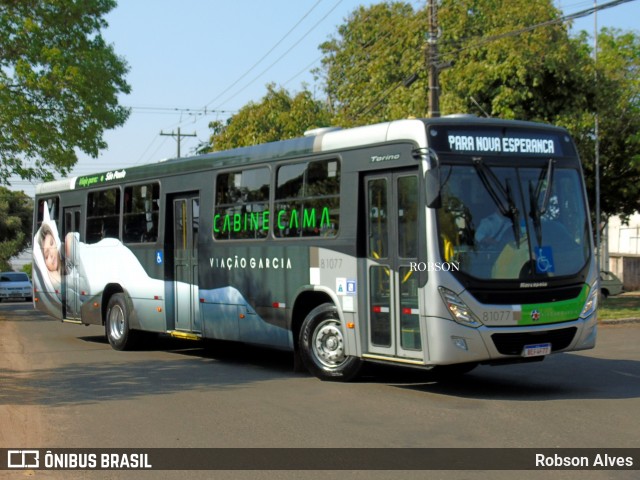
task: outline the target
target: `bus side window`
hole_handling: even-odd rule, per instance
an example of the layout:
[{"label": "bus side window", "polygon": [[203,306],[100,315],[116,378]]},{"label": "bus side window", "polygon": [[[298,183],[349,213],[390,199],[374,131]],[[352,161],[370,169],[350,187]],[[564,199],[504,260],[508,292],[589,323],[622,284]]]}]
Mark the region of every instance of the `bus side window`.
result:
[{"label": "bus side window", "polygon": [[398,253],[401,258],[413,258],[417,257],[418,247],[418,184],[416,175],[412,175],[399,178],[397,187],[398,193],[398,210],[397,214],[399,230],[398,235]]},{"label": "bus side window", "polygon": [[375,259],[388,258],[388,240],[387,207],[387,183],[386,179],[376,179],[370,181],[368,185],[369,217],[369,247],[368,256]]},{"label": "bus side window", "polygon": [[334,237],[338,234],[340,219],[340,166],[337,159],[283,165],[277,170],[275,206],[273,222],[274,236],[282,238],[289,237]]},{"label": "bus side window", "polygon": [[86,243],[95,243],[105,238],[119,238],[120,210],[120,188],[112,188],[112,189],[90,192],[88,196],[87,206]]},{"label": "bus side window", "polygon": [[252,168],[245,170],[218,174],[216,181],[213,234],[215,239],[219,240],[230,239],[245,239],[266,238],[268,233],[269,213],[270,170],[266,168]]},{"label": "bus side window", "polygon": [[159,186],[156,182],[144,185],[130,186],[125,188],[124,197],[123,236],[124,243],[140,243],[153,242],[157,241],[159,202]]},{"label": "bus side window", "polygon": [[44,213],[45,209],[48,210],[49,220],[56,223],[59,209],[59,200],[56,196],[51,198],[43,199],[39,200],[38,206],[37,221],[37,228],[39,228],[42,223],[44,219]]}]

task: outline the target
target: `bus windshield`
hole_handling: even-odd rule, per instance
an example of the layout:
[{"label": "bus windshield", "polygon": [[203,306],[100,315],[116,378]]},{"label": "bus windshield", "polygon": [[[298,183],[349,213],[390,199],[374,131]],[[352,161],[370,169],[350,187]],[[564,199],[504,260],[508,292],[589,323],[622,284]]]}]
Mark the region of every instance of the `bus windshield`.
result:
[{"label": "bus windshield", "polygon": [[590,254],[589,231],[580,173],[577,169],[560,166],[553,160],[536,162],[536,166],[505,166],[505,162],[491,166],[477,158],[467,165],[442,165],[442,208],[437,210],[442,257],[446,262],[457,262],[460,272],[475,278],[485,280],[516,280],[534,281],[549,277],[575,275],[585,266]]}]

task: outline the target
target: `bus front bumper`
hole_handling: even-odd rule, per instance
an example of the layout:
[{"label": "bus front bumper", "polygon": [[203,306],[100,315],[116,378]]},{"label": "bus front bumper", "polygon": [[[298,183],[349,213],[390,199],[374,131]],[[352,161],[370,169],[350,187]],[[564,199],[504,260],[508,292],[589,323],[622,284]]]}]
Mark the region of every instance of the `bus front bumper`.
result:
[{"label": "bus front bumper", "polygon": [[427,317],[427,333],[429,350],[426,356],[428,365],[443,365],[472,362],[487,363],[505,363],[512,361],[538,360],[550,353],[564,352],[590,349],[595,346],[597,334],[597,314],[595,313],[589,317],[561,323],[534,326],[496,327],[481,326],[477,329],[461,325],[451,320],[438,317]]}]

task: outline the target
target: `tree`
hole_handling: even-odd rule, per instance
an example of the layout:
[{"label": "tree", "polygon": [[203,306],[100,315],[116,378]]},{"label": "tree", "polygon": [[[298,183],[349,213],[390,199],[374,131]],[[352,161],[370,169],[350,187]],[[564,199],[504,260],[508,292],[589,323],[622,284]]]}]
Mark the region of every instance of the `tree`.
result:
[{"label": "tree", "polygon": [[441,0],[438,11],[439,39],[439,57],[434,59],[424,59],[428,26],[426,9],[414,11],[411,5],[403,3],[383,3],[367,7],[359,7],[338,30],[338,36],[320,45],[325,57],[317,73],[324,81],[336,123],[344,126],[357,125],[412,116],[425,116],[428,110],[427,64],[432,61],[441,66],[448,65],[440,74],[441,94],[441,109],[443,113],[478,113],[497,117],[548,121],[553,122],[561,112],[587,108],[590,96],[584,93],[583,71],[588,65],[583,54],[583,46],[569,38],[566,26],[561,22],[527,30],[534,25],[559,19],[561,13],[553,6],[553,0],[471,0],[467,1]]},{"label": "tree", "polygon": [[[587,182],[591,211],[595,213],[595,111],[598,116],[598,137],[599,145],[601,225],[605,224],[611,215],[622,215],[623,221],[636,211],[640,211],[640,37],[635,33],[603,28],[598,35],[598,57],[594,72],[593,64],[587,79],[594,88],[594,107],[580,115],[571,116],[560,120],[573,134],[581,154]],[[588,41],[588,36],[583,32],[580,37],[585,45]]]},{"label": "tree", "polygon": [[23,251],[29,244],[31,240],[27,232],[31,232],[31,224],[33,213],[33,200],[23,192],[13,192],[4,187],[0,187],[0,270],[10,270],[9,259]]},{"label": "tree", "polygon": [[[587,35],[571,36],[552,0],[443,0],[439,3],[438,22],[442,34],[439,38],[439,57],[430,60],[451,66],[440,72],[441,101],[440,110],[444,113],[472,113],[496,117],[547,122],[567,127],[576,140],[583,162],[592,210],[594,203],[594,111],[599,111],[600,126],[602,190],[601,203],[604,217],[619,214],[626,215],[639,208],[638,147],[640,131],[638,105],[640,101],[638,39],[635,33],[603,32],[600,45],[597,83]],[[402,3],[384,3],[366,7],[359,7],[338,30],[338,35],[320,46],[325,56],[317,73],[323,79],[336,124],[348,126],[422,115],[427,111],[426,81],[424,49],[428,24],[425,10],[414,11],[410,5]]]},{"label": "tree", "polygon": [[335,124],[346,127],[411,116],[424,116],[427,111],[426,76],[424,69],[424,41],[426,29],[426,13],[422,11],[415,12],[410,4],[396,3],[381,3],[368,7],[360,6],[351,14],[346,23],[338,28],[338,35],[320,45],[320,49],[323,53],[322,67],[315,72],[324,82]]},{"label": "tree", "polygon": [[301,136],[307,129],[329,125],[330,121],[330,116],[323,104],[314,100],[311,93],[306,89],[293,97],[283,88],[277,89],[274,84],[268,84],[266,94],[260,103],[250,103],[244,107],[224,124],[220,121],[209,124],[213,131],[210,150],[217,151],[243,146],[292,138]]},{"label": "tree", "polygon": [[558,22],[562,12],[555,8],[552,0],[475,0],[468,2],[444,0],[439,11],[439,20],[442,31],[440,50],[444,59],[452,61],[453,66],[441,73],[442,97],[442,110],[450,112],[466,112],[512,119],[540,121],[555,123],[559,117],[589,110],[589,99],[593,97],[593,87],[584,81],[589,62],[582,44],[571,39],[565,24]]},{"label": "tree", "polygon": [[26,179],[51,179],[53,170],[65,175],[77,161],[77,150],[94,157],[107,145],[102,138],[104,131],[122,125],[129,115],[128,110],[118,105],[118,94],[131,91],[124,78],[128,68],[126,64],[103,39],[101,31],[107,24],[103,17],[115,7],[115,0],[0,0],[0,123],[3,127],[0,136],[0,184],[7,183],[10,176],[14,174]]}]

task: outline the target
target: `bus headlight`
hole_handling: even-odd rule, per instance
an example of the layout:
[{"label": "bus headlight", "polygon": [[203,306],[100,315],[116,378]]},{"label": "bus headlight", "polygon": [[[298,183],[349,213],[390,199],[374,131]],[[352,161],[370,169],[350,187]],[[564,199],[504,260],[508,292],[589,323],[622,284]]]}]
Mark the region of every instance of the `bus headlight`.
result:
[{"label": "bus headlight", "polygon": [[596,311],[598,303],[598,297],[599,291],[598,287],[597,282],[591,286],[589,295],[585,303],[582,311],[579,318],[586,318],[591,315]]},{"label": "bus headlight", "polygon": [[460,297],[450,290],[443,287],[439,287],[440,294],[446,306],[454,321],[460,324],[471,327],[476,328],[480,327],[482,324],[480,320],[476,317],[468,306],[460,298]]}]

